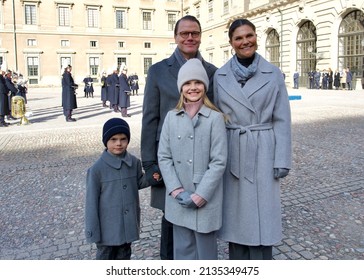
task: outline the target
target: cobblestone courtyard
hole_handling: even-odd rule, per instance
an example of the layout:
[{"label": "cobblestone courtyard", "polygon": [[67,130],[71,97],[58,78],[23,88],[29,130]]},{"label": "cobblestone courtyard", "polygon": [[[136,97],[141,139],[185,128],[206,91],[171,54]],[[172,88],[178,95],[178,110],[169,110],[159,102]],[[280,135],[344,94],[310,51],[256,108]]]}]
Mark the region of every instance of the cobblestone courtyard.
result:
[{"label": "cobblestone courtyard", "polygon": [[[14,120],[10,127],[0,129],[0,260],[27,259],[43,260],[62,259],[94,259],[96,247],[85,243],[83,214],[86,170],[99,156],[102,151],[101,132],[102,125],[108,119],[119,115],[101,106],[100,95],[95,93],[95,98],[78,97],[78,109],[73,113],[78,122],[66,124],[60,105],[60,89],[30,89],[28,97],[28,109],[33,115],[29,118],[31,125],[19,127]],[[292,171],[282,182],[282,200],[284,239],[274,249],[274,258],[279,260],[308,259],[351,260],[364,258],[364,90],[350,91],[319,91],[303,89],[290,91],[290,95],[302,95],[302,100],[291,100],[293,127],[293,138],[294,162]],[[159,259],[159,241],[161,212],[149,207],[149,188],[140,192],[142,212],[142,226],[141,239],[133,244],[133,259]],[[132,129],[129,151],[139,156],[141,117],[143,95],[131,96],[131,118],[127,119]],[[219,241],[219,259],[228,259],[226,243]]]}]

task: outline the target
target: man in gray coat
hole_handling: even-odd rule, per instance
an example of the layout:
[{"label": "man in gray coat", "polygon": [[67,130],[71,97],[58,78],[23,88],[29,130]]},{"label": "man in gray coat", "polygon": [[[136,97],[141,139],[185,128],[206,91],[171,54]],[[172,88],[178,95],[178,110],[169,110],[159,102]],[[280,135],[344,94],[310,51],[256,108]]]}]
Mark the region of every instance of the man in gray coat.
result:
[{"label": "man in gray coat", "polygon": [[[157,171],[160,175],[157,158],[157,153],[160,135],[164,119],[168,111],[172,109],[177,105],[180,95],[177,85],[177,78],[180,67],[190,58],[197,58],[201,60],[208,76],[210,85],[207,95],[213,102],[212,86],[213,76],[217,68],[213,65],[203,60],[202,56],[198,50],[201,42],[201,26],[198,20],[189,14],[177,21],[174,32],[174,36],[177,47],[171,56],[151,66],[148,72],[144,94],[142,127],[141,134],[141,151],[142,165],[146,172],[146,176],[151,186],[151,206],[164,211],[165,207],[165,186],[163,181],[157,182],[153,179],[153,173]],[[161,228],[160,259],[173,259],[173,226],[165,219],[163,214]]]}]

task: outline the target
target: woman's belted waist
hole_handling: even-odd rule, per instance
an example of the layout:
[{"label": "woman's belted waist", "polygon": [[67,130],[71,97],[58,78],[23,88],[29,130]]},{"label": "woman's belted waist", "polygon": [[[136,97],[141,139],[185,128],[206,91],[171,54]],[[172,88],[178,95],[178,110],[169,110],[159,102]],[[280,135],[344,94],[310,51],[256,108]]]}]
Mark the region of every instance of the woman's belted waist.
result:
[{"label": "woman's belted waist", "polygon": [[252,131],[256,131],[267,130],[272,129],[273,126],[272,123],[265,123],[261,124],[257,124],[246,126],[231,125],[227,125],[226,128],[232,131],[229,143],[230,173],[238,179],[240,178],[240,134],[247,134],[246,151],[246,156],[243,163],[244,165],[244,177],[249,181],[253,183],[254,179],[256,161],[257,143],[253,137]]}]

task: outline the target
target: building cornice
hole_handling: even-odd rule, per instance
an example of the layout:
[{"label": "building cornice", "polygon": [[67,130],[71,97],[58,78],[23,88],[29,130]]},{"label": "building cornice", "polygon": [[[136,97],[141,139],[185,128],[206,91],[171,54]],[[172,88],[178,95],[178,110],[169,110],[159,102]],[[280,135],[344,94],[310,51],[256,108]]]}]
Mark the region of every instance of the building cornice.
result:
[{"label": "building cornice", "polygon": [[301,0],[279,0],[281,1],[276,1],[253,9],[246,12],[244,12],[233,17],[228,21],[227,26],[230,26],[231,22],[239,18],[249,18],[266,13],[271,12],[272,12],[272,10],[280,8],[296,2],[301,2]]}]

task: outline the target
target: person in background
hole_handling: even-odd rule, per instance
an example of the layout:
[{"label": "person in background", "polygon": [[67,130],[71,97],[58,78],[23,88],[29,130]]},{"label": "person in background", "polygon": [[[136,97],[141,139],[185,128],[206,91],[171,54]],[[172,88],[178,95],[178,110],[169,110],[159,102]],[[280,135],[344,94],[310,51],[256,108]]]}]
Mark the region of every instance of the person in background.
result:
[{"label": "person in background", "polygon": [[117,118],[112,118],[105,122],[102,132],[102,142],[106,146],[99,159],[87,170],[86,183],[85,218],[85,229],[86,241],[89,243],[96,243],[97,249],[96,260],[130,260],[131,256],[131,243],[139,239],[140,221],[140,211],[139,190],[149,186],[143,174],[140,160],[127,151],[130,140],[130,127],[123,119]]},{"label": "person in background", "polygon": [[139,81],[138,75],[135,73],[131,75],[130,75],[128,79],[130,86],[130,87],[132,91],[132,95],[138,95],[139,85],[138,83]]},{"label": "person in background", "polygon": [[294,85],[294,89],[298,89],[299,87],[299,73],[296,69],[293,76]]},{"label": "person in background", "polygon": [[324,89],[328,89],[328,74],[326,70],[327,69],[324,69],[321,74],[322,79],[321,86],[322,84],[321,88]]},{"label": "person in background", "polygon": [[314,87],[314,72],[312,69],[309,73],[308,71],[309,85],[309,89],[313,89]]},{"label": "person in background", "polygon": [[130,98],[131,90],[128,81],[127,73],[127,69],[126,65],[121,65],[120,69],[119,82],[118,80],[119,88],[118,107],[120,107],[122,117],[131,117],[131,115],[127,113],[127,108],[130,107]]},{"label": "person in background", "polygon": [[7,115],[7,119],[10,120],[15,120],[11,113],[12,109],[12,97],[16,96],[18,94],[18,90],[16,86],[13,81],[12,71],[11,70],[7,70],[5,77],[5,83],[8,90],[8,96],[9,114]]},{"label": "person in background", "polygon": [[225,125],[223,115],[209,100],[206,94],[209,84],[209,80],[200,60],[191,57],[179,70],[177,83],[181,94],[177,107],[168,113],[163,124],[158,151],[159,164],[167,191],[166,192],[165,218],[173,224],[174,254],[174,260],[206,260],[218,258],[217,241],[217,230],[221,227],[222,219],[222,177],[226,166],[227,156],[227,142]]},{"label": "person in background", "polygon": [[9,115],[10,113],[8,102],[8,93],[9,91],[6,85],[4,75],[7,70],[7,66],[5,61],[3,63],[0,68],[0,127],[6,127],[10,124],[9,123],[5,121],[5,116]]},{"label": "person in background", "polygon": [[331,90],[333,89],[333,72],[331,68],[329,68],[328,71],[328,89]]},{"label": "person in background", "polygon": [[349,67],[347,67],[346,72],[346,81],[347,89],[349,90],[353,90],[352,83],[353,75]]},{"label": "person in background", "polygon": [[93,86],[93,80],[90,75],[88,75],[83,79],[84,85],[85,83],[84,87],[84,91],[85,95],[86,98],[91,97],[93,98],[94,89]]},{"label": "person in background", "polygon": [[119,97],[119,83],[118,70],[116,66],[114,66],[111,74],[107,79],[108,89],[107,91],[108,97],[110,104],[110,109],[111,109],[115,112],[120,112],[119,107],[118,109]]},{"label": "person in background", "polygon": [[73,118],[72,119],[73,110],[77,108],[76,90],[78,87],[77,83],[76,85],[71,74],[72,69],[72,65],[65,65],[63,66],[64,72],[62,76],[62,103],[63,111],[65,118],[67,122],[74,122],[77,120]]},{"label": "person in background", "polygon": [[107,82],[106,71],[103,71],[102,74],[101,81],[100,79],[101,85],[101,97],[102,105],[103,107],[107,107],[106,102],[108,101],[107,96]]},{"label": "person in background", "polygon": [[230,25],[228,33],[230,44],[235,51],[235,55],[224,65],[216,71],[214,78],[214,97],[215,105],[226,115],[227,121],[226,125],[229,145],[228,161],[224,177],[223,212],[222,227],[219,232],[219,238],[229,243],[229,259],[253,259],[257,260],[272,259],[272,246],[281,241],[282,237],[282,225],[280,187],[280,180],[288,175],[291,168],[292,156],[291,129],[291,116],[289,100],[287,90],[279,68],[270,63],[257,53],[257,37],[255,25],[247,19],[237,19]]},{"label": "person in background", "polygon": [[[160,173],[157,156],[160,134],[165,117],[169,110],[173,109],[179,101],[180,93],[177,84],[177,80],[178,72],[182,65],[190,58],[198,58],[202,63],[207,73],[210,83],[207,95],[211,101],[213,97],[212,90],[212,84],[213,76],[217,68],[213,65],[205,61],[198,50],[201,42],[201,26],[199,21],[193,16],[187,15],[177,21],[174,30],[174,38],[177,46],[173,54],[169,57],[153,65],[149,68],[144,92],[143,109],[141,136],[141,153],[142,163],[151,187],[151,206],[164,212],[165,206],[165,186],[163,180],[159,181],[155,181],[151,175],[155,172]],[[163,213],[161,227],[160,254],[160,259],[173,259],[173,225],[165,219]]]},{"label": "person in background", "polygon": [[336,69],[334,75],[334,86],[337,91],[340,87],[340,71],[339,73],[338,69]]},{"label": "person in background", "polygon": [[341,73],[341,80],[340,78],[341,85],[343,90],[346,89],[346,82],[347,78],[346,78],[347,76],[346,69],[343,69]]},{"label": "person in background", "polygon": [[26,104],[27,102],[27,94],[28,90],[27,85],[28,80],[23,78],[25,77],[20,73],[18,77],[17,84],[18,91],[18,95],[24,98],[25,102]]},{"label": "person in background", "polygon": [[318,68],[314,73],[314,88],[316,89],[320,89],[320,82],[321,74]]}]

